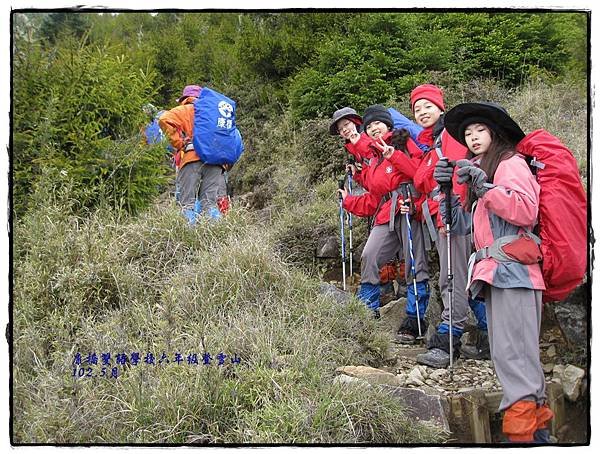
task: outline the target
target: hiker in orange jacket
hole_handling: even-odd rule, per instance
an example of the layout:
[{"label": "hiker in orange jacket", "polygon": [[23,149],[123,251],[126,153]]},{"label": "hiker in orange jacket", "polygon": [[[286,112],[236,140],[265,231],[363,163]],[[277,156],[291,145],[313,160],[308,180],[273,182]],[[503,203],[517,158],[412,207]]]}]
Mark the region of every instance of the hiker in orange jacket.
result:
[{"label": "hiker in orange jacket", "polygon": [[217,218],[221,216],[217,203],[218,199],[226,196],[225,169],[218,165],[208,165],[201,162],[193,147],[194,111],[194,102],[200,93],[201,87],[197,85],[188,85],[183,90],[182,95],[178,100],[180,105],[164,113],[159,119],[159,124],[175,150],[176,182],[179,192],[179,203],[182,207],[183,213],[191,225],[195,224],[197,216],[201,214],[204,209],[210,218]]},{"label": "hiker in orange jacket", "polygon": [[[523,156],[516,152],[516,144],[526,136],[518,125],[501,106],[490,103],[468,103],[456,106],[446,114],[445,125],[449,134],[470,149],[466,159],[457,160],[455,173],[446,159],[437,163],[433,176],[439,184],[450,183],[454,172],[459,182],[468,184],[467,204],[461,205],[455,197],[452,201],[452,232],[465,233],[472,228],[476,252],[470,259],[468,287],[471,294],[484,293],[492,358],[495,370],[503,389],[503,397],[498,410],[504,411],[503,431],[511,442],[549,442],[548,422],[552,419],[553,413],[546,404],[545,379],[540,359],[539,346],[542,306],[542,290],[546,289],[540,265],[541,251],[532,237],[527,236],[537,222],[540,199],[540,187]],[[441,203],[439,208],[445,212],[445,204]],[[477,202],[472,213],[473,202]]]}]

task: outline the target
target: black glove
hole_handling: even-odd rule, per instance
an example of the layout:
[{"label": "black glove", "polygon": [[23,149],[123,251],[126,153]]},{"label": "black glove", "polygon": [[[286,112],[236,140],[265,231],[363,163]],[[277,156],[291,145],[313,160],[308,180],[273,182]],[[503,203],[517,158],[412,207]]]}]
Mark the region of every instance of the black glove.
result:
[{"label": "black glove", "polygon": [[481,198],[490,188],[485,186],[488,179],[487,174],[481,169],[477,167],[470,161],[466,159],[461,159],[455,163],[459,167],[457,171],[458,183],[466,183],[470,185],[478,198]]},{"label": "black glove", "polygon": [[440,186],[449,184],[452,180],[453,174],[453,166],[447,158],[441,158],[437,163],[434,170],[433,176],[435,180]]}]

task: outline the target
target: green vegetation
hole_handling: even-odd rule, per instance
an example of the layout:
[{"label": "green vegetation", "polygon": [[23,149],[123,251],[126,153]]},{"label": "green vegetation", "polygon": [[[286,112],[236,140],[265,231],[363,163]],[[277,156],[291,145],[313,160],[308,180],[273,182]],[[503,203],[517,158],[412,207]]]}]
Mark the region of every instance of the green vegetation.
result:
[{"label": "green vegetation", "polygon": [[[72,442],[219,442],[236,443],[429,442],[441,439],[439,431],[419,425],[404,417],[400,405],[380,390],[345,387],[332,383],[334,369],[341,364],[380,364],[390,340],[377,330],[365,306],[355,300],[346,305],[337,304],[318,293],[318,282],[289,267],[276,255],[270,233],[252,222],[250,214],[240,208],[218,224],[204,221],[191,230],[174,206],[156,207],[129,221],[117,220],[112,211],[98,211],[83,219],[63,208],[71,203],[58,198],[16,224],[14,324],[15,434],[18,441],[59,443]],[[119,367],[119,378],[72,378],[74,353],[111,352],[114,364],[116,353],[153,352],[157,361],[165,351],[172,363]],[[189,366],[184,358],[195,352],[236,354],[242,359],[239,364]],[[182,352],[184,363],[173,363],[174,352]],[[99,374],[102,367],[83,364]]]},{"label": "green vegetation", "polygon": [[[493,85],[508,92],[537,79],[551,85],[568,82],[580,87],[586,80],[587,20],[586,13],[344,13],[320,13],[171,13],[151,14],[41,13],[13,13],[14,57],[13,155],[14,175],[14,213],[21,215],[28,210],[28,194],[45,167],[66,171],[75,184],[82,207],[94,207],[99,199],[134,213],[147,206],[164,186],[160,152],[142,158],[135,141],[127,142],[144,122],[140,108],[146,101],[169,109],[185,84],[208,84],[235,99],[239,106],[239,124],[249,152],[231,176],[240,192],[269,179],[273,166],[281,165],[290,155],[288,146],[308,137],[297,159],[306,160],[311,182],[341,170],[343,155],[334,141],[322,134],[317,117],[327,118],[336,107],[351,105],[360,111],[374,102],[394,104],[406,113],[408,92],[417,84],[429,81],[443,85],[450,99],[472,81],[493,80]],[[264,140],[274,139],[273,127],[284,133],[276,144]],[[277,128],[281,120],[289,126],[287,131]],[[328,157],[337,152],[335,162]]]},{"label": "green vegetation", "polygon": [[[428,80],[444,86],[448,107],[463,101],[488,100],[502,103],[526,132],[542,127],[560,137],[574,152],[587,185],[586,15],[582,13],[278,13],[131,13],[114,15],[90,13],[13,13],[12,185],[13,189],[13,440],[24,443],[440,443],[447,435],[408,418],[400,404],[379,388],[343,386],[333,382],[335,368],[346,364],[382,366],[390,340],[355,298],[345,305],[321,294],[314,252],[319,239],[338,234],[337,180],[347,159],[338,139],[328,135],[328,118],[336,108],[349,103],[359,110],[381,101],[408,114],[408,95],[414,85]],[[149,101],[162,108],[172,108],[183,84],[208,84],[235,99],[246,152],[230,174],[236,194],[232,213],[216,224],[204,220],[190,229],[167,192],[173,176],[162,147],[141,145],[140,129],[146,121],[140,107]],[[110,352],[113,356],[135,352],[169,355],[170,364],[118,366],[118,377],[73,378],[74,354]],[[188,353],[238,354],[240,364],[187,365]],[[356,220],[354,241],[365,237],[366,223]],[[176,351],[184,355],[182,365],[172,362]]]}]

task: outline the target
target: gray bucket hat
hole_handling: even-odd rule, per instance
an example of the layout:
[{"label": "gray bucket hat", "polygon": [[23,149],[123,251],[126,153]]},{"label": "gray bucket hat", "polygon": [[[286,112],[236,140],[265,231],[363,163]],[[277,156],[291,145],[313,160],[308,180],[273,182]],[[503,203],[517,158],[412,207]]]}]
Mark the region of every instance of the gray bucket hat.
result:
[{"label": "gray bucket hat", "polygon": [[334,136],[338,134],[337,122],[342,119],[347,118],[353,121],[359,125],[363,124],[362,123],[362,118],[358,114],[354,108],[348,107],[344,107],[334,112],[330,126],[329,130],[330,134]]}]

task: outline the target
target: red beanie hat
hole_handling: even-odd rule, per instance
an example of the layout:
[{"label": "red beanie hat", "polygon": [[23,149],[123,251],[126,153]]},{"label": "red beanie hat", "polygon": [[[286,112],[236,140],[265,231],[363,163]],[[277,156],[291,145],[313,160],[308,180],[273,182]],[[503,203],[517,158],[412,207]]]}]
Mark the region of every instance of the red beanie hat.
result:
[{"label": "red beanie hat", "polygon": [[414,88],[411,93],[410,98],[410,105],[411,111],[413,111],[415,102],[421,99],[426,99],[434,104],[438,107],[443,111],[445,111],[445,109],[442,90],[438,87],[434,85],[430,84],[423,84]]}]

